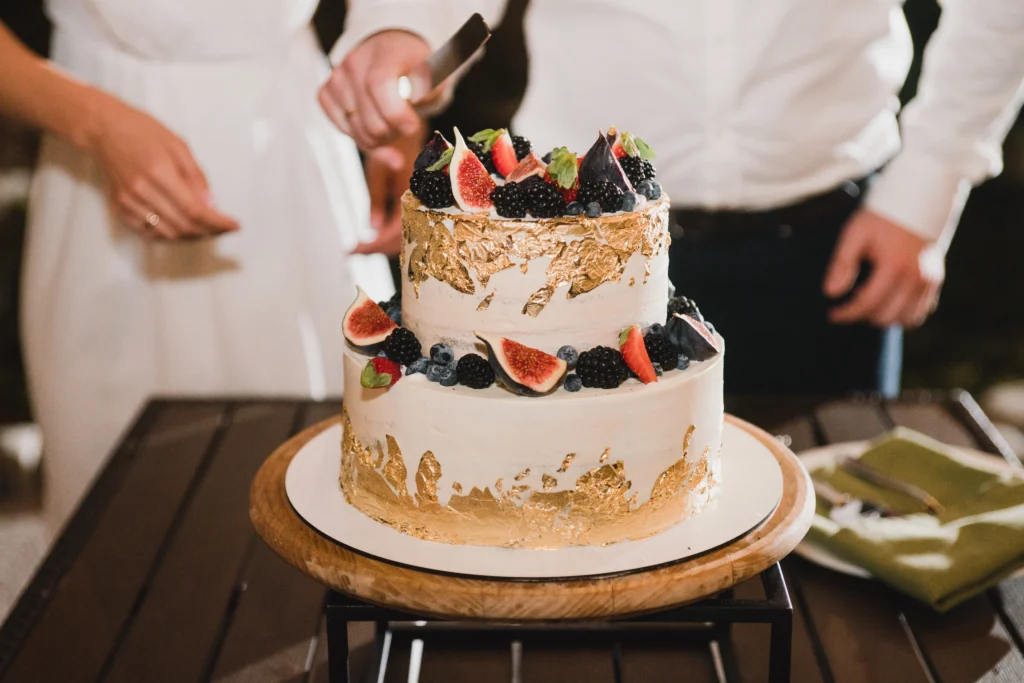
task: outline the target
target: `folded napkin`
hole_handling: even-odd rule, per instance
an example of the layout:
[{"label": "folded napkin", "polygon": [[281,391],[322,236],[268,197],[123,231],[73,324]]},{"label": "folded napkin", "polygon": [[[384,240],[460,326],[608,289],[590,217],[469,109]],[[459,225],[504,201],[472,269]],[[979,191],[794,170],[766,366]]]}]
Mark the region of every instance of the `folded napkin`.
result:
[{"label": "folded napkin", "polygon": [[1024,564],[1024,478],[1012,476],[994,466],[986,470],[967,460],[948,447],[921,434],[900,427],[871,444],[859,460],[898,481],[913,484],[933,495],[946,509],[937,517],[927,513],[924,507],[909,496],[873,485],[831,466],[810,472],[813,478],[865,501],[885,504],[904,515],[887,518],[858,517],[837,522],[829,517],[829,506],[819,499],[816,516],[807,540],[863,568],[890,585],[943,612],[1006,578]]}]

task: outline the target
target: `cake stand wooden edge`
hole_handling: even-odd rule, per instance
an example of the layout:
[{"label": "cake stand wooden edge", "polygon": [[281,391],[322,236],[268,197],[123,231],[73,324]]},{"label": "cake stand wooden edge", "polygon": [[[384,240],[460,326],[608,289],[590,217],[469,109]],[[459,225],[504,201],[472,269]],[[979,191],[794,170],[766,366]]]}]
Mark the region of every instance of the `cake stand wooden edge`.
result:
[{"label": "cake stand wooden edge", "polygon": [[523,621],[606,619],[629,617],[694,602],[754,576],[789,554],[804,537],[814,516],[814,500],[809,475],[792,452],[766,432],[729,414],[725,420],[755,437],[770,450],[781,466],[785,488],[779,506],[763,524],[730,544],[687,561],[654,570],[604,578],[550,581],[514,581],[456,577],[402,567],[355,553],[321,536],[295,513],[285,492],[285,474],[292,457],[315,436],[339,422],[338,416],[308,428],[280,446],[259,469],[250,489],[250,516],[259,535],[280,557],[322,584],[365,601],[418,614],[457,619]]}]

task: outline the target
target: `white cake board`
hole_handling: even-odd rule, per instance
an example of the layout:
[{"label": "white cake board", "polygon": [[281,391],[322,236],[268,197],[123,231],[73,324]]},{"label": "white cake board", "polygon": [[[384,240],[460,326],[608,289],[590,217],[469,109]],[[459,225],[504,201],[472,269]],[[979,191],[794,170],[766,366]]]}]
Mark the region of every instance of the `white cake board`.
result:
[{"label": "white cake board", "polygon": [[341,426],[337,424],[320,433],[299,450],[288,467],[285,482],[287,497],[298,515],[321,534],[360,553],[399,564],[446,573],[497,578],[542,579],[593,576],[640,570],[672,563],[709,551],[739,538],[768,518],[783,498],[783,474],[774,455],[752,435],[726,422],[723,431],[722,474],[711,502],[699,514],[649,538],[604,546],[567,547],[555,550],[516,549],[439,543],[409,536],[369,518],[347,502],[339,487]]}]

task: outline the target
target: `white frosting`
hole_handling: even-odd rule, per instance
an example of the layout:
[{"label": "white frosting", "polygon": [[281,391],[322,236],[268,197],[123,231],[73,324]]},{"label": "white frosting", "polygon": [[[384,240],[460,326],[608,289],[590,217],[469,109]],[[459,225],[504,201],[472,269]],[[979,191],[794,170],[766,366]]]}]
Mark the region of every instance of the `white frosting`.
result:
[{"label": "white frosting", "polygon": [[[707,450],[710,469],[720,481],[720,450],[723,418],[723,352],[707,362],[693,363],[687,370],[666,372],[656,383],[645,385],[632,378],[615,390],[585,389],[573,394],[561,389],[545,397],[529,398],[514,395],[496,385],[482,391],[430,383],[423,374],[402,377],[396,385],[385,389],[365,389],[358,380],[367,358],[347,349],[345,353],[345,404],[355,434],[364,445],[384,444],[388,435],[394,438],[406,459],[408,490],[416,491],[415,475],[419,458],[430,450],[442,467],[437,489],[440,504],[446,505],[456,482],[467,492],[472,486],[493,488],[500,478],[506,490],[514,484],[525,484],[540,491],[545,473],[558,479],[556,490],[571,489],[580,475],[601,465],[600,456],[609,448],[608,463],[621,460],[639,505],[648,499],[656,478],[682,457],[683,438],[691,424],[695,426],[688,459],[694,464]],[[565,473],[555,473],[569,453],[577,454]],[[528,468],[531,474],[518,481],[512,479]]]}]

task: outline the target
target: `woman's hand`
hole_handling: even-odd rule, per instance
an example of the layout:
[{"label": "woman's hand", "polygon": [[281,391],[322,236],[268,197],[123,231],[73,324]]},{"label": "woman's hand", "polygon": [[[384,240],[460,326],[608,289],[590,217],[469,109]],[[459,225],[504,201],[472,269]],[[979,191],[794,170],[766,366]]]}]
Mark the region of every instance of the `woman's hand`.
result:
[{"label": "woman's hand", "polygon": [[101,92],[94,108],[94,120],[86,146],[95,156],[107,176],[113,206],[126,223],[146,238],[171,240],[207,237],[239,230],[237,221],[215,209],[206,178],[184,142],[153,117]]}]

